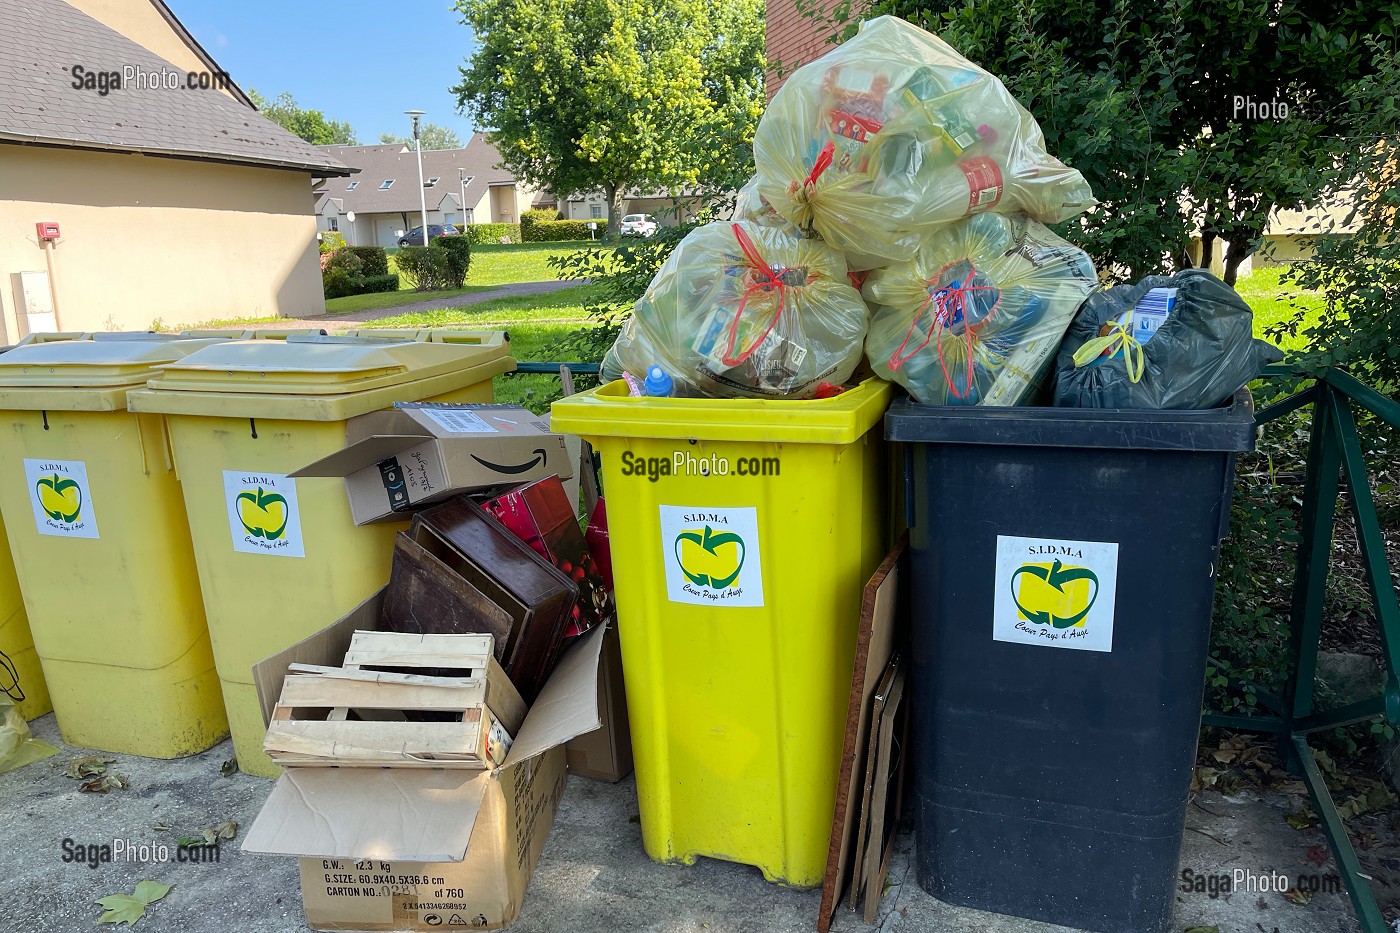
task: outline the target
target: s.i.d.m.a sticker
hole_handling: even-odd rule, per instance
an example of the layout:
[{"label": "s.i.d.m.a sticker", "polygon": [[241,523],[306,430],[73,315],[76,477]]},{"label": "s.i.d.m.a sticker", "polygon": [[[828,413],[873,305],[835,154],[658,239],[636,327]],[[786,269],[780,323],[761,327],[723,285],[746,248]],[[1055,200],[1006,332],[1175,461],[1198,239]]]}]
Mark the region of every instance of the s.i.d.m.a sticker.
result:
[{"label": "s.i.d.m.a sticker", "polygon": [[755,607],[763,605],[763,586],[756,509],[751,507],[731,508],[689,507],[661,505],[660,526],[668,599],[674,602],[733,607]]},{"label": "s.i.d.m.a sticker", "polygon": [[993,640],[1104,652],[1112,651],[1119,544],[1047,538],[997,536],[993,631]]},{"label": "s.i.d.m.a sticker", "polygon": [[97,539],[99,534],[85,462],[78,460],[49,460],[24,458],[25,477],[38,533],[49,536]]}]

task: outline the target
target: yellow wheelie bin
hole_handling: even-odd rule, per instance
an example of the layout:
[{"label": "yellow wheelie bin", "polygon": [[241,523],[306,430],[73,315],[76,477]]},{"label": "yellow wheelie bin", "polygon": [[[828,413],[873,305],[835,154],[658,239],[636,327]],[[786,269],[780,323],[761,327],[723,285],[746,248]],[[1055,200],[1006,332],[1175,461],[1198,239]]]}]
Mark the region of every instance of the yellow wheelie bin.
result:
[{"label": "yellow wheelie bin", "polygon": [[[0,517],[0,692],[7,694],[25,719],[32,719],[50,712],[52,706],[32,636],[2,519]],[[0,353],[7,351],[10,347],[2,347]]]},{"label": "yellow wheelie bin", "polygon": [[253,664],[331,623],[388,581],[395,534],[405,523],[354,526],[342,480],[326,478],[291,478],[287,474],[345,446],[347,419],[404,401],[490,402],[493,376],[515,368],[504,333],[466,345],[331,338],[235,341],[208,347],[168,366],[143,390],[131,393],[132,410],[166,415],[186,504],[209,627],[239,765],[244,772],[273,777],[280,771],[261,750],[265,730],[251,675]]},{"label": "yellow wheelie bin", "polygon": [[863,587],[883,555],[887,541],[883,444],[879,427],[891,393],[887,383],[871,379],[829,400],[732,400],[632,397],[620,381],[553,403],[551,426],[591,441],[601,457],[643,840],[652,859],[688,863],[703,855],[757,866],[767,879],[799,886],[819,885],[825,866]]},{"label": "yellow wheelie bin", "polygon": [[162,417],[130,412],[126,396],[158,367],[215,342],[144,334],[142,339],[39,341],[0,356],[0,506],[38,657],[65,742],[112,752],[170,759],[199,752],[221,740],[228,732],[194,567],[190,538]]}]

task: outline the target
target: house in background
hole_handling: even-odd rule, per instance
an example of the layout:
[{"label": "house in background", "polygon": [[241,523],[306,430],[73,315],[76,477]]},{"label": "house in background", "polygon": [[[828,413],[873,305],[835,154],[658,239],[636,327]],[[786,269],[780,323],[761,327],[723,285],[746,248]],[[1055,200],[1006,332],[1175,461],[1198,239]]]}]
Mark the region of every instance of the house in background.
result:
[{"label": "house in background", "polygon": [[[422,224],[417,154],[411,146],[392,145],[320,147],[326,154],[359,170],[353,178],[327,177],[313,182],[314,209],[318,231],[339,231],[349,245],[396,246],[400,235]],[[463,149],[422,151],[423,181],[429,224],[517,223],[522,213],[541,200],[552,200],[499,166],[500,153],[479,133],[474,134]]]},{"label": "house in background", "polygon": [[[0,345],[39,330],[144,330],[156,321],[175,326],[214,319],[272,315],[309,316],[325,311],[315,239],[316,224],[305,192],[308,178],[350,174],[351,168],[260,116],[237,85],[200,90],[183,86],[189,72],[216,74],[220,67],[191,37],[161,0],[0,0],[0,218]],[[177,88],[128,83],[121,88],[74,88],[74,64],[90,72],[176,72]],[[41,237],[37,224],[57,225],[57,239]]]},{"label": "house in background", "polygon": [[[695,217],[696,201],[701,199],[684,195],[675,197],[665,191],[645,191],[633,188],[624,200],[624,214],[646,214],[662,226],[676,226]],[[565,220],[596,221],[602,226],[606,225],[609,213],[606,199],[602,192],[576,193],[557,206]]]}]

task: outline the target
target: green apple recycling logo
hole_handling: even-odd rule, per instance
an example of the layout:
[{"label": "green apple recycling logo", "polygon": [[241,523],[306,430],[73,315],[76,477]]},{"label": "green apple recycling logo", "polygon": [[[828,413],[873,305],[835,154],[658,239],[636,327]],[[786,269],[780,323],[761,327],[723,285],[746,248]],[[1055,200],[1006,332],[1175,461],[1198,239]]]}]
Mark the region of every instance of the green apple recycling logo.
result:
[{"label": "green apple recycling logo", "polygon": [[738,578],[747,553],[742,536],[732,532],[715,532],[708,524],[701,530],[686,530],[677,535],[673,545],[676,561],[686,579],[696,585],[722,589],[732,586]]},{"label": "green apple recycling logo", "polygon": [[36,484],[36,491],[42,510],[51,519],[72,525],[79,519],[83,499],[81,487],[77,481],[71,478],[61,478],[56,474],[40,477]]},{"label": "green apple recycling logo", "polygon": [[[1028,621],[1061,629],[1077,626],[1086,618],[1098,596],[1099,582],[1095,573],[1086,567],[1066,566],[1057,558],[1052,564],[1034,563],[1024,564],[1011,575],[1010,583],[1015,604],[1020,612]],[[1023,574],[1040,581],[1040,585],[1016,585]]]},{"label": "green apple recycling logo", "polygon": [[289,518],[289,511],[286,498],[276,492],[264,490],[259,486],[255,490],[245,490],[237,494],[236,505],[238,517],[244,528],[250,535],[269,541],[277,540],[285,533]]}]

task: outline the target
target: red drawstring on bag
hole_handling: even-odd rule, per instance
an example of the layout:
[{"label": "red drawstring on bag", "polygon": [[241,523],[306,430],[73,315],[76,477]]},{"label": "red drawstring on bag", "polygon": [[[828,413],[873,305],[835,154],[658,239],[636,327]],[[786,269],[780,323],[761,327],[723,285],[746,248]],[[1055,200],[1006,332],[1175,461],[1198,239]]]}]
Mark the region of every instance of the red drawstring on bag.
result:
[{"label": "red drawstring on bag", "polygon": [[[756,281],[746,288],[729,326],[725,351],[722,360],[726,366],[738,365],[748,359],[764,342],[772,332],[783,312],[787,286],[781,276],[788,271],[787,267],[775,273],[758,252],[756,246],[740,225],[736,223],[731,225],[737,242],[749,264],[753,268]],[[772,318],[764,332],[745,350],[736,357],[734,353],[740,322],[747,303],[756,291],[776,291],[776,307]]]},{"label": "red drawstring on bag", "polygon": [[823,147],[816,159],[811,171],[803,183],[803,187],[814,187],[824,171],[832,165],[834,158],[834,141],[828,141]]},{"label": "red drawstring on bag", "polygon": [[[889,357],[890,369],[897,371],[912,357],[925,348],[960,316],[964,323],[964,335],[967,353],[965,390],[960,391],[953,380],[945,359],[943,342],[938,340],[938,359],[948,388],[956,398],[963,399],[970,394],[974,376],[973,347],[976,334],[990,319],[999,302],[999,298],[983,320],[974,325],[967,318],[967,294],[974,291],[999,291],[991,286],[955,286],[932,289],[916,311],[901,346]],[[934,308],[932,326],[928,328],[922,342],[905,353],[923,315],[930,307]],[[925,284],[931,288],[952,266],[947,266]],[[964,281],[972,281],[977,271],[971,264]]]},{"label": "red drawstring on bag", "polygon": [[807,177],[800,183],[794,181],[789,184],[788,189],[789,195],[796,195],[799,189],[808,194],[814,189],[820,176],[834,163],[834,141],[828,141],[820,151]]}]

